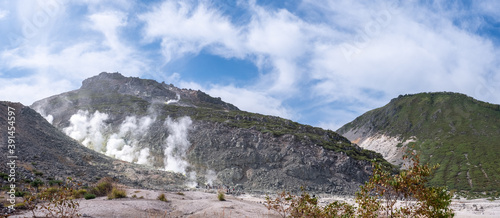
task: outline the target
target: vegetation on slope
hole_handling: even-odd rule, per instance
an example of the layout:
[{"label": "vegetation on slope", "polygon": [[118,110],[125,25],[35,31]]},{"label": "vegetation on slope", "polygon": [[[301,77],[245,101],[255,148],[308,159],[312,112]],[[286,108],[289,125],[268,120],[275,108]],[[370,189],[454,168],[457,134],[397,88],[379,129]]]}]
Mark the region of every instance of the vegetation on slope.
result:
[{"label": "vegetation on slope", "polygon": [[462,94],[446,93],[428,93],[400,96],[385,106],[368,112],[338,130],[339,133],[345,133],[351,129],[363,126],[371,129],[375,132],[398,137],[404,140],[416,135],[417,141],[409,145],[420,153],[424,163],[437,164],[441,165],[429,183],[433,185],[445,185],[452,189],[479,192],[485,192],[500,191],[500,161],[498,157],[500,153],[500,105],[495,105],[479,101]]}]

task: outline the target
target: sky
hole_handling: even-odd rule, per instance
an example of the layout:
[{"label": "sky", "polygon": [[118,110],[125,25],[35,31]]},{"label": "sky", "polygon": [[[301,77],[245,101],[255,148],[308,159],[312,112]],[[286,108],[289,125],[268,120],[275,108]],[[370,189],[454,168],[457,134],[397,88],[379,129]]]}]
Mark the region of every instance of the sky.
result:
[{"label": "sky", "polygon": [[399,95],[426,92],[446,91],[463,93],[480,100],[500,104],[500,0],[483,1],[401,1],[299,0],[284,1],[264,0],[234,1],[186,0],[182,1],[168,0],[135,1],[129,0],[20,0],[16,1],[0,0],[0,100],[20,102],[28,106],[37,100],[79,88],[83,80],[103,72],[119,72],[124,75],[152,79],[182,88],[201,90],[247,111],[283,117],[302,123],[334,130],[370,110],[384,105]]}]

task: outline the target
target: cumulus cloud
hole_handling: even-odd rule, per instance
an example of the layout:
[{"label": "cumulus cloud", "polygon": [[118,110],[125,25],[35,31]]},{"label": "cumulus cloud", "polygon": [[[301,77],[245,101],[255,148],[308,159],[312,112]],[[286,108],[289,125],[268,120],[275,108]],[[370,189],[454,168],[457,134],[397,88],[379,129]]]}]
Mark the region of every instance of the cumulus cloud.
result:
[{"label": "cumulus cloud", "polygon": [[[342,1],[304,1],[300,3],[302,11],[262,6],[254,2],[239,4],[245,6],[249,17],[247,22],[232,22],[230,15],[207,3],[167,1],[140,17],[147,24],[144,33],[149,39],[161,39],[167,63],[173,54],[177,57],[191,53],[196,54],[204,49],[216,55],[252,60],[259,68],[258,81],[250,86],[240,87],[216,85],[206,89],[210,94],[222,97],[246,110],[283,116],[287,114],[283,102],[298,97],[320,100],[323,107],[341,102],[361,104],[369,108],[377,105],[401,94],[428,91],[451,91],[462,92],[487,101],[500,102],[499,98],[489,94],[499,90],[495,84],[497,76],[482,80],[498,68],[499,62],[497,47],[488,39],[471,32],[478,28],[465,28],[473,24],[456,25],[457,15],[464,16],[463,6],[450,4],[421,4],[413,2],[385,1],[362,2]],[[475,13],[488,13],[493,2],[474,3]],[[260,99],[249,103],[232,93],[242,93]],[[210,23],[200,23],[204,28],[191,28],[196,18],[202,18]],[[275,103],[257,106],[262,100]],[[214,37],[212,31],[218,32],[225,36]],[[331,122],[344,122],[349,121],[336,118]],[[301,108],[296,108],[294,114],[300,113]],[[160,21],[169,20],[166,26]],[[316,120],[324,124],[329,121]],[[217,28],[224,25],[223,30]],[[183,27],[197,30],[187,30]]]},{"label": "cumulus cloud", "polygon": [[204,48],[208,46],[223,55],[221,51],[228,52],[239,56],[240,45],[238,40],[239,30],[230,22],[228,18],[222,15],[205,2],[201,2],[196,5],[189,1],[166,1],[155,7],[149,12],[139,15],[139,18],[146,23],[146,27],[144,31],[145,37],[151,40],[161,39],[162,52],[165,57],[167,62],[187,54],[197,54]]},{"label": "cumulus cloud", "polygon": [[[124,37],[121,31],[128,23],[129,14],[118,10],[94,11],[81,18],[74,17],[66,11],[71,10],[81,3],[74,3],[59,0],[33,2],[29,1],[20,1],[23,6],[19,6],[15,18],[11,21],[19,26],[18,30],[9,31],[10,44],[3,44],[0,53],[0,70],[4,73],[20,79],[10,81],[11,89],[22,86],[29,86],[29,89],[20,89],[16,92],[22,92],[24,97],[18,98],[25,104],[30,104],[36,100],[66,91],[77,88],[81,81],[100,72],[106,71],[111,72],[121,72],[127,75],[137,76],[148,68],[148,62],[140,52],[129,44],[124,42]],[[51,83],[39,82],[33,79],[31,83],[25,82],[33,77],[43,78]],[[37,23],[42,15],[45,22]],[[58,86],[49,83],[64,84],[64,86]],[[56,22],[62,20],[66,21],[63,23]],[[39,92],[35,88],[44,90]],[[14,74],[21,72],[19,76]],[[26,76],[24,72],[30,72]]]},{"label": "cumulus cloud", "polygon": [[214,86],[207,89],[208,93],[213,96],[220,96],[224,101],[229,102],[237,106],[242,110],[271,115],[289,118],[293,117],[293,112],[282,106],[281,100],[273,97],[269,95],[264,91],[257,91],[249,89],[244,88],[240,88],[233,86]]}]

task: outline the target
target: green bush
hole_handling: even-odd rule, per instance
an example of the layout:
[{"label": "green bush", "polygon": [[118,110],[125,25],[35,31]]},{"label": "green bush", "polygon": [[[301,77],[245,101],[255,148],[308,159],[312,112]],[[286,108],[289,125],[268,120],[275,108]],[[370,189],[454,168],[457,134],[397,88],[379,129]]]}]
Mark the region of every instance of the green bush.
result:
[{"label": "green bush", "polygon": [[49,180],[48,184],[50,185],[48,186],[58,185],[62,185],[63,181],[59,180]]},{"label": "green bush", "polygon": [[84,197],[86,200],[95,199],[96,197],[96,195],[90,193],[86,193],[85,192]]},{"label": "green bush", "polygon": [[8,180],[8,174],[1,172],[0,173],[0,177],[4,179],[4,180]]},{"label": "green bush", "polygon": [[30,193],[28,192],[20,191],[16,190],[15,192],[15,196],[18,197],[23,197],[28,194]]},{"label": "green bush", "polygon": [[44,182],[37,178],[38,179],[36,179],[30,183],[30,185],[36,188],[36,187],[40,187],[40,186],[44,185]]},{"label": "green bush", "polygon": [[219,190],[218,193],[217,197],[219,201],[225,201],[225,195],[223,191],[221,190]]},{"label": "green bush", "polygon": [[23,210],[21,209],[27,209],[26,205],[24,204],[26,203],[21,203],[23,202],[19,203],[18,203],[14,205],[14,208],[19,209]]},{"label": "green bush", "polygon": [[100,180],[96,186],[90,191],[91,193],[96,195],[97,196],[105,196],[110,194],[113,189],[113,182],[111,178],[107,177],[101,179]]},{"label": "green bush", "polygon": [[113,188],[111,192],[108,196],[108,198],[109,200],[117,198],[126,198],[127,196],[125,190],[117,188]]},{"label": "green bush", "polygon": [[79,199],[77,198],[81,198],[85,196],[86,193],[87,195],[87,190],[85,189],[81,189],[77,190],[74,190],[73,193],[73,197]]},{"label": "green bush", "polygon": [[157,198],[157,200],[158,200],[162,201],[167,202],[167,199],[164,193],[160,194]]}]

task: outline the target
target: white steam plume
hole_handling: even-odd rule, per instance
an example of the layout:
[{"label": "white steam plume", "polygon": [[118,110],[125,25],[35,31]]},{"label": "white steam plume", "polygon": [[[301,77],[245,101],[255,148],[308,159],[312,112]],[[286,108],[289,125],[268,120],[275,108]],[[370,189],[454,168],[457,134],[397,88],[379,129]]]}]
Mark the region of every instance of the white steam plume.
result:
[{"label": "white steam plume", "polygon": [[36,111],[51,124],[53,124],[53,116],[49,114],[47,115],[44,110],[39,107],[38,107],[34,109]]},{"label": "white steam plume", "polygon": [[169,104],[178,103],[180,100],[180,95],[178,94],[176,94],[176,99],[171,99],[166,102],[167,106]]},{"label": "white steam plume", "polygon": [[165,122],[165,126],[166,125],[170,134],[167,138],[165,142],[164,149],[164,162],[165,170],[186,174],[186,168],[190,165],[186,160],[186,153],[190,146],[190,143],[187,138],[189,128],[193,121],[188,117],[183,117],[175,121],[168,117]]},{"label": "white steam plume", "polygon": [[108,119],[108,115],[97,111],[93,114],[91,114],[87,111],[79,111],[70,118],[70,126],[64,129],[64,131],[67,135],[80,142],[85,146],[94,150],[115,158],[129,162],[148,165],[152,165],[149,160],[149,148],[141,148],[139,141],[147,132],[155,119],[150,117],[143,117],[139,119],[133,116],[128,116],[119,127],[117,133],[112,133],[107,140],[102,134],[112,129],[103,122]]},{"label": "white steam plume", "polygon": [[120,124],[119,132],[111,135],[107,143],[106,155],[129,162],[149,165],[149,148],[140,149],[138,140],[147,132],[154,119],[149,117],[143,117],[139,119],[133,116],[129,116],[125,118],[125,119],[121,125]]},{"label": "white steam plume", "polygon": [[208,185],[212,186],[214,181],[217,179],[217,175],[215,171],[210,169],[209,168],[206,172],[205,179],[206,177],[206,181]]},{"label": "white steam plume", "polygon": [[102,134],[107,128],[103,122],[108,119],[108,114],[98,112],[97,110],[94,114],[90,115],[88,111],[82,111],[80,110],[70,118],[70,126],[63,129],[63,130],[67,135],[80,142],[85,146],[99,152],[103,152],[105,148],[105,142],[104,138]]}]

